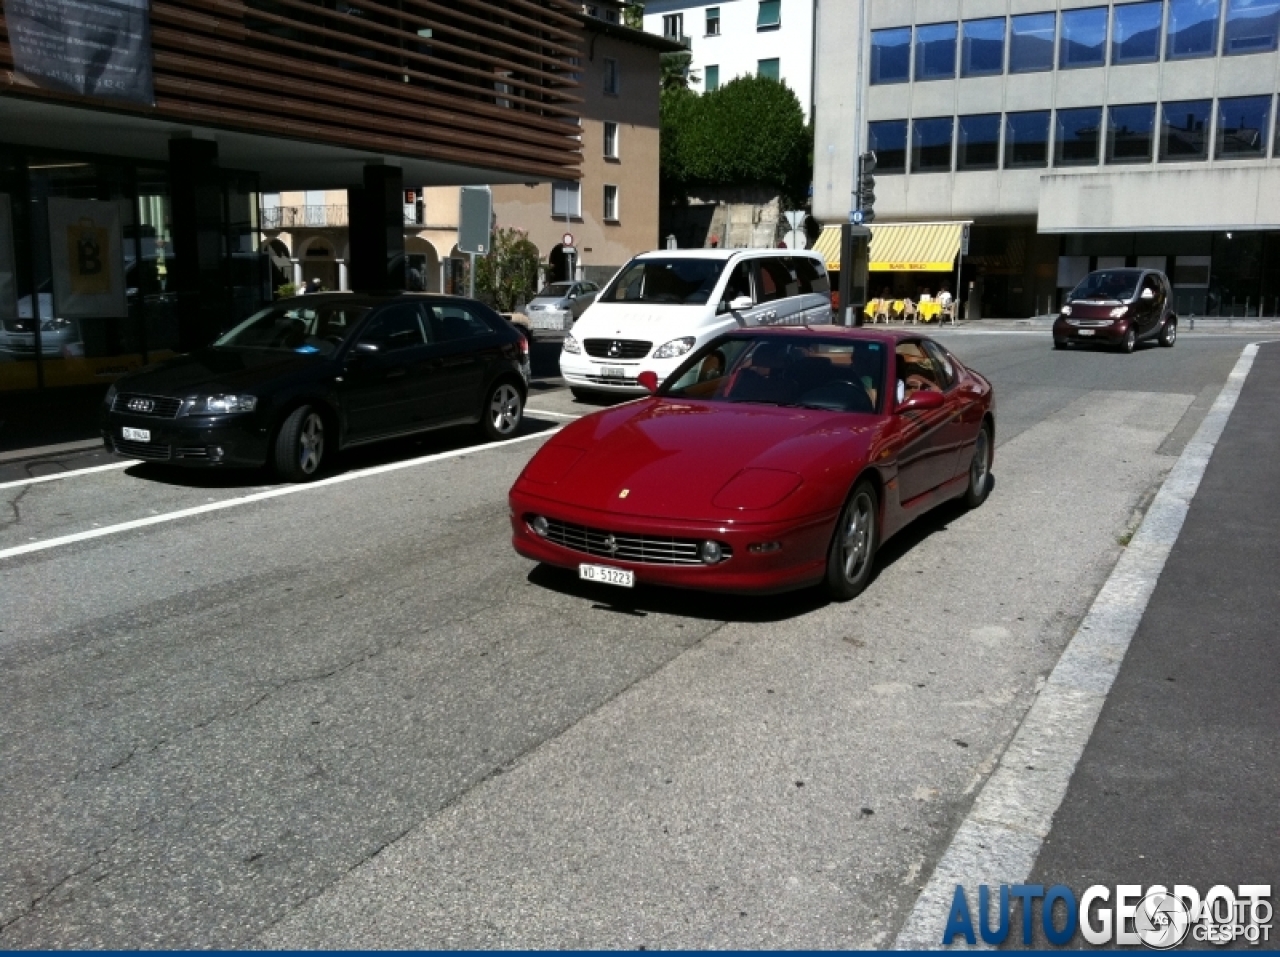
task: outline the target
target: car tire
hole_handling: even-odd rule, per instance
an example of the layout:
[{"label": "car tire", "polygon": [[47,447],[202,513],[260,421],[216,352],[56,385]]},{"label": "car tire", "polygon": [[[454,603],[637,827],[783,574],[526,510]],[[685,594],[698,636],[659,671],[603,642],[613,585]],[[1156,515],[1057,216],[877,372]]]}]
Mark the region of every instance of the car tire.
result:
[{"label": "car tire", "polygon": [[988,496],[991,482],[991,467],[993,455],[993,446],[989,424],[984,423],[979,430],[969,470],[969,481],[964,498],[965,506],[972,509],[981,506]]},{"label": "car tire", "polygon": [[305,405],[294,410],[285,420],[277,434],[274,450],[273,464],[276,472],[281,478],[291,482],[306,482],[317,477],[325,461],[326,442],[324,417],[313,406]]},{"label": "car tire", "polygon": [[1053,343],[1053,348],[1056,350],[1063,350],[1067,348],[1067,343],[1063,340],[1059,339],[1055,339]]},{"label": "car tire", "polygon": [[570,391],[574,399],[581,402],[591,402],[597,394],[592,391],[576,387],[571,387]]},{"label": "car tire", "polygon": [[1170,348],[1174,346],[1177,338],[1177,322],[1176,317],[1171,316],[1166,321],[1160,332],[1159,341],[1160,346]]},{"label": "car tire", "polygon": [[857,484],[840,513],[829,548],[825,586],[828,594],[835,601],[847,601],[854,598],[864,590],[871,577],[878,544],[878,498],[872,484],[866,480]]},{"label": "car tire", "polygon": [[524,397],[519,388],[510,380],[504,379],[494,384],[488,392],[483,406],[480,427],[483,436],[490,441],[500,441],[511,438],[518,430],[523,420],[524,406]]},{"label": "car tire", "polygon": [[1121,343],[1121,351],[1127,354],[1132,354],[1135,350],[1137,342],[1137,333],[1135,328],[1131,325],[1126,332],[1125,336]]}]

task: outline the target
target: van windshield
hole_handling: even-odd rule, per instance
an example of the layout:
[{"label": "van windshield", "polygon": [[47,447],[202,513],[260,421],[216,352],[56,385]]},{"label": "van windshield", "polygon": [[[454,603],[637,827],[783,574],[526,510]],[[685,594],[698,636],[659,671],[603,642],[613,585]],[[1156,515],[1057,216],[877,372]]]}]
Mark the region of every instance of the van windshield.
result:
[{"label": "van windshield", "polygon": [[1135,297],[1141,272],[1136,270],[1102,270],[1091,273],[1074,288],[1068,296],[1068,302],[1083,301],[1105,301],[1128,302]]},{"label": "van windshield", "polygon": [[703,305],[709,301],[717,281],[726,264],[723,259],[649,258],[632,260],[614,279],[596,301],[606,303],[633,303],[687,305]]}]

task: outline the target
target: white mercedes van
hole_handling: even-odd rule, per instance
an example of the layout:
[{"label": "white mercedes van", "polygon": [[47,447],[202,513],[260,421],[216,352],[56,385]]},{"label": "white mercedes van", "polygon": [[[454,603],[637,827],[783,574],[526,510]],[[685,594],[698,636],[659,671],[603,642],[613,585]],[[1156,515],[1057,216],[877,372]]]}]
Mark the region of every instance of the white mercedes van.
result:
[{"label": "white mercedes van", "polygon": [[830,283],[822,257],[815,252],[778,249],[692,249],[654,251],[637,256],[619,271],[565,337],[560,358],[561,374],[577,398],[597,392],[639,394],[646,390],[636,382],[640,371],[654,371],[661,383],[682,361],[686,354],[715,337],[734,328],[765,325],[829,324],[833,322]]}]

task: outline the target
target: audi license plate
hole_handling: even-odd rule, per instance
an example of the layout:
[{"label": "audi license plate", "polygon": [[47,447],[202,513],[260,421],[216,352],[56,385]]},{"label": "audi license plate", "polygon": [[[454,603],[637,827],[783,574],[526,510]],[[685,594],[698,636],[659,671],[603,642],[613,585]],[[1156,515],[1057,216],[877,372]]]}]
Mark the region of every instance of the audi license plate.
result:
[{"label": "audi license plate", "polygon": [[122,438],[125,440],[143,442],[150,442],[151,438],[150,430],[126,427],[122,427]]},{"label": "audi license plate", "polygon": [[1078,335],[1083,337],[1095,335],[1095,330],[1089,329],[1078,329],[1077,332]]},{"label": "audi license plate", "polygon": [[584,580],[614,585],[629,588],[634,587],[634,571],[619,569],[606,566],[587,564],[580,564],[579,568],[580,578]]},{"label": "audi license plate", "polygon": [[605,366],[601,368],[601,376],[607,378],[625,378],[626,371],[624,367],[615,367]]}]

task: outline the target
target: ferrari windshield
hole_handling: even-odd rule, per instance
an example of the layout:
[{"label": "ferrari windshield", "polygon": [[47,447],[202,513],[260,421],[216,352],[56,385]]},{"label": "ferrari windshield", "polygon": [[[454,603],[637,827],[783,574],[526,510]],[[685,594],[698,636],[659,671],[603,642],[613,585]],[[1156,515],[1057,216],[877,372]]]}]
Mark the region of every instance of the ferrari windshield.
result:
[{"label": "ferrari windshield", "polygon": [[1135,297],[1142,273],[1138,270],[1123,269],[1119,270],[1102,270],[1091,273],[1070,292],[1068,301],[1089,301],[1128,302]]},{"label": "ferrari windshield", "polygon": [[886,349],[881,342],[843,338],[822,338],[772,335],[755,337],[738,334],[712,342],[676,371],[662,391],[662,395],[729,403],[752,403],[788,407],[800,407],[845,412],[877,412],[883,392]]},{"label": "ferrari windshield", "polygon": [[636,303],[682,305],[702,305],[707,303],[726,264],[724,260],[670,257],[633,259],[598,297],[597,302],[612,303]]},{"label": "ferrari windshield", "polygon": [[217,340],[213,345],[221,347],[260,349],[330,355],[344,344],[355,328],[369,311],[369,307],[340,302],[330,302],[311,305],[293,300],[263,310],[243,322]]}]

